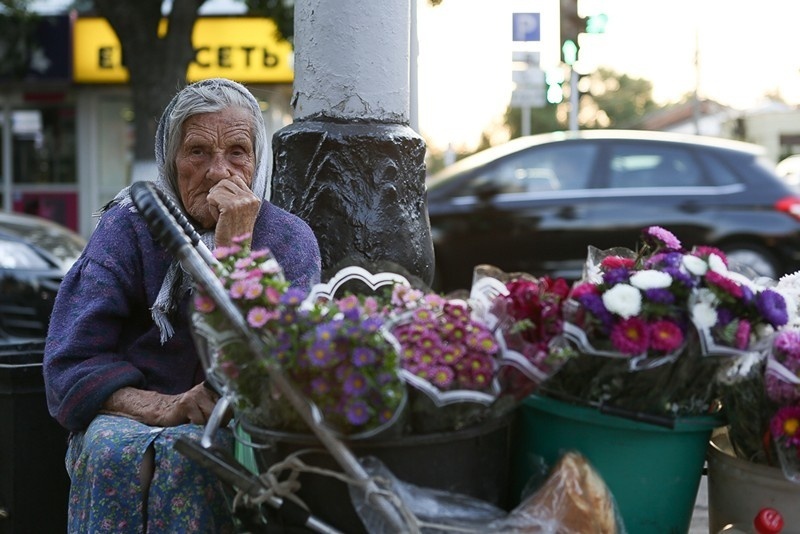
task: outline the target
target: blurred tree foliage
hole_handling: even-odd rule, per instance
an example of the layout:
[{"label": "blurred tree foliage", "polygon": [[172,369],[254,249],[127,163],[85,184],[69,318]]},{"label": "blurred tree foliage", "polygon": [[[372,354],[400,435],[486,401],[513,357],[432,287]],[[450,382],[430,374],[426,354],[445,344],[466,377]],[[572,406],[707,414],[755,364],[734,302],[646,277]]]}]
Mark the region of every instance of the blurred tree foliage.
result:
[{"label": "blurred tree foliage", "polygon": [[[602,67],[591,74],[580,77],[578,84],[579,96],[579,113],[578,124],[580,129],[624,128],[637,123],[646,115],[663,108],[655,103],[652,98],[652,82],[645,79],[631,77]],[[569,87],[566,83],[564,102],[531,109],[530,133],[535,134],[569,129]],[[522,131],[521,124],[522,116],[521,109],[509,106],[504,116],[504,124],[491,126],[484,131],[478,144],[474,150],[460,151],[450,157],[458,160],[496,144],[491,141],[499,137],[503,140],[520,137]],[[427,165],[428,175],[433,174],[445,166],[446,154],[444,150],[428,149]],[[498,135],[498,128],[504,129],[503,135]]]},{"label": "blurred tree foliage", "polygon": [[1,0],[0,5],[0,77],[23,78],[27,72],[31,57],[37,45],[34,34],[39,20],[39,16],[29,10],[29,0]]},{"label": "blurred tree foliage", "polygon": [[[619,128],[636,122],[659,107],[652,99],[652,82],[644,79],[631,77],[606,68],[601,68],[590,74],[581,76],[578,82],[579,98],[579,107],[578,124],[580,129]],[[569,109],[569,87],[566,83],[564,101],[559,104],[549,104],[542,108],[532,108],[530,131],[534,134],[568,129]],[[509,107],[506,112],[506,118],[511,138],[519,137],[521,133],[521,112],[519,108]]]}]

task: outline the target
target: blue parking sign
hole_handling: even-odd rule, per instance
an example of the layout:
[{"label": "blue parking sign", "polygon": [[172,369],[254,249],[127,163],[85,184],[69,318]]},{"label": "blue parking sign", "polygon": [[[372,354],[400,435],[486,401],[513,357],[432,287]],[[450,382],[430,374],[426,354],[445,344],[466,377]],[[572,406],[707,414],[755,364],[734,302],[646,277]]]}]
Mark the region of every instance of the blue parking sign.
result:
[{"label": "blue parking sign", "polygon": [[513,41],[540,41],[540,13],[513,13],[513,26],[512,35]]}]

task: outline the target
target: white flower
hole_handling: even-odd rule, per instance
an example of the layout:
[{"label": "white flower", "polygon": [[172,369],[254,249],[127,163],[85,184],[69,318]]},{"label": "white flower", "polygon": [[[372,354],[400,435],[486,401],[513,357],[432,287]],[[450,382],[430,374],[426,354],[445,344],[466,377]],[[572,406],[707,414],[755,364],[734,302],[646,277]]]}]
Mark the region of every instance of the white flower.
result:
[{"label": "white flower", "polygon": [[602,295],[602,299],[603,303],[608,310],[626,319],[637,315],[641,312],[642,297],[640,291],[631,285],[625,284],[617,284],[611,288]]},{"label": "white flower", "polygon": [[721,274],[726,274],[728,270],[726,265],[720,256],[712,253],[708,258],[708,265],[711,270]]},{"label": "white flower", "polygon": [[700,301],[692,306],[691,315],[692,313],[692,320],[697,327],[702,329],[711,327],[715,325],[717,321],[717,312],[715,307],[710,302]]},{"label": "white flower", "polygon": [[630,281],[631,285],[639,289],[644,290],[658,288],[668,288],[672,283],[672,277],[667,273],[661,271],[651,270],[641,270],[643,271],[638,271],[631,276]]},{"label": "white flower", "polygon": [[682,259],[682,267],[690,274],[696,276],[701,276],[705,275],[708,269],[708,263],[704,260],[696,256],[690,255],[684,255]]},{"label": "white flower", "polygon": [[785,275],[780,278],[777,284],[777,289],[796,295],[800,294],[800,271]]}]

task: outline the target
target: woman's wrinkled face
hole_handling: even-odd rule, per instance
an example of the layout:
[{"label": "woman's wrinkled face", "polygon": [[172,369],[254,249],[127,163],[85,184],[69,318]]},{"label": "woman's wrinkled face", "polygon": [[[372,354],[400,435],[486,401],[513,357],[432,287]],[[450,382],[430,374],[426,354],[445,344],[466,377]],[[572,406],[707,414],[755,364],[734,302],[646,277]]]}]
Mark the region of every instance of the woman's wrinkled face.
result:
[{"label": "woman's wrinkled face", "polygon": [[182,140],[176,160],[179,195],[188,214],[205,229],[213,228],[217,222],[209,210],[207,198],[210,188],[221,181],[236,176],[240,177],[251,187],[255,168],[255,157],[250,125],[251,119],[248,111],[240,108],[229,108],[220,112],[206,113],[191,116],[183,123]]}]

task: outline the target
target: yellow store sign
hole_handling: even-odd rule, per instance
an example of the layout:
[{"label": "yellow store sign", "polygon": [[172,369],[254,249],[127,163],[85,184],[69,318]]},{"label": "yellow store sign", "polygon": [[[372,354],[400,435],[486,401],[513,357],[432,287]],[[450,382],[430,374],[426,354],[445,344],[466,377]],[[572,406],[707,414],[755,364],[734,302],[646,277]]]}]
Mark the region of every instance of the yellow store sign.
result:
[{"label": "yellow store sign", "polygon": [[[246,83],[291,83],[293,79],[293,52],[290,43],[275,39],[276,26],[271,19],[244,17],[199,17],[195,24],[192,37],[195,56],[187,71],[187,79],[191,82],[212,77],[225,77]],[[122,47],[110,24],[104,18],[79,18],[75,21],[73,37],[73,79],[75,83],[128,83],[129,74],[123,60]]]}]

